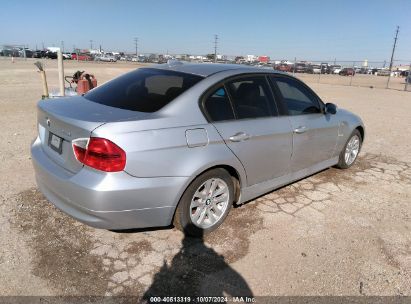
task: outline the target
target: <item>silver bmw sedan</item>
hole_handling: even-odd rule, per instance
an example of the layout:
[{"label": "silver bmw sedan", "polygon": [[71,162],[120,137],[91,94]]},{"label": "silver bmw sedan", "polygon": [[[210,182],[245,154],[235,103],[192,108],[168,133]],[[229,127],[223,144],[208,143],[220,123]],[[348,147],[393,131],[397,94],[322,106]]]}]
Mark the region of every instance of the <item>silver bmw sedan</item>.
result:
[{"label": "silver bmw sedan", "polygon": [[39,101],[38,106],[38,136],[30,148],[38,187],[50,202],[69,215],[91,226],[113,230],[174,225],[192,236],[214,231],[225,219],[233,204],[241,204],[270,191],[329,167],[349,168],[355,162],[364,139],[364,125],[359,117],[330,103],[324,103],[307,85],[286,73],[237,65],[174,63],[135,70],[110,81],[81,96]]}]

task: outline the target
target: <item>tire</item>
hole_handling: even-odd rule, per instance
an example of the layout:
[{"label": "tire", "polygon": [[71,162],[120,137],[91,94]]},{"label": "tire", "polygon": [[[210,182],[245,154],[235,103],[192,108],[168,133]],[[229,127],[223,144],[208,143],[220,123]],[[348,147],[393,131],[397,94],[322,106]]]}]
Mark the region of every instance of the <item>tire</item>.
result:
[{"label": "tire", "polygon": [[[362,138],[361,134],[358,129],[355,129],[350,136],[347,141],[339,156],[339,161],[337,165],[338,168],[342,169],[346,169],[352,166],[355,162],[361,149],[362,143]],[[357,151],[352,160],[351,158],[347,159],[346,154],[348,145],[353,144],[352,140],[353,141],[355,142],[355,138],[359,139],[358,140],[358,144]],[[355,145],[350,146],[353,147],[357,145]]]},{"label": "tire", "polygon": [[[217,168],[208,171],[197,177],[186,189],[180,200],[174,216],[174,226],[186,234],[195,237],[200,237],[217,229],[223,223],[229,212],[233,204],[234,198],[234,184],[231,175],[225,170],[221,168]],[[213,191],[208,191],[209,195],[206,195],[206,188],[209,184],[209,190],[215,189]],[[215,195],[216,199],[212,199],[213,195]],[[223,191],[223,195],[218,193]],[[201,199],[199,195],[204,196]],[[197,217],[199,222],[195,221]],[[221,202],[216,201],[221,200]]]}]

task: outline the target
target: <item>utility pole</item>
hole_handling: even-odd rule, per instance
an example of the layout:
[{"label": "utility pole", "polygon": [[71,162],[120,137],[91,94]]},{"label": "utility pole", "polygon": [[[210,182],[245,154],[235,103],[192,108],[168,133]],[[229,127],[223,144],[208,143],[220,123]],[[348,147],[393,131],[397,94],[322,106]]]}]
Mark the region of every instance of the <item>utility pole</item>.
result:
[{"label": "utility pole", "polygon": [[42,50],[44,50],[45,49],[44,44],[44,42],[42,42]]},{"label": "utility pole", "polygon": [[391,75],[392,68],[393,64],[394,55],[397,41],[399,29],[399,26],[397,26],[396,33],[394,40],[394,42],[392,52],[389,68],[389,73],[386,88],[389,88],[389,83]]},{"label": "utility pole", "polygon": [[138,59],[138,39],[136,36],[134,39],[135,49],[136,56]]},{"label": "utility pole", "polygon": [[94,49],[93,48],[93,40],[90,40],[90,50]]},{"label": "utility pole", "polygon": [[218,35],[214,35],[214,63],[218,62],[217,61],[217,49],[218,39]]},{"label": "utility pole", "polygon": [[64,41],[61,41],[61,45],[62,47],[61,50],[62,48],[62,53],[64,53]]}]

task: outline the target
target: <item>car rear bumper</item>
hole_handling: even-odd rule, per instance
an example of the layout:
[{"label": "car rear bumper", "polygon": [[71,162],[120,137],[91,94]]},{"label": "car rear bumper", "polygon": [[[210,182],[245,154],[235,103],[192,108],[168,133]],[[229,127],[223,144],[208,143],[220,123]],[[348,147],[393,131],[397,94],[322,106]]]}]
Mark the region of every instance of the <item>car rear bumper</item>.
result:
[{"label": "car rear bumper", "polygon": [[35,171],[36,179],[39,188],[48,200],[61,210],[79,221],[94,227],[114,230],[119,229],[126,229],[167,226],[171,224],[175,209],[181,195],[185,188],[189,177],[173,177],[139,178],[131,176],[125,172],[105,173],[86,167],[82,168],[78,173],[73,174],[51,160],[44,152],[38,139],[33,144],[31,150],[32,160]]}]

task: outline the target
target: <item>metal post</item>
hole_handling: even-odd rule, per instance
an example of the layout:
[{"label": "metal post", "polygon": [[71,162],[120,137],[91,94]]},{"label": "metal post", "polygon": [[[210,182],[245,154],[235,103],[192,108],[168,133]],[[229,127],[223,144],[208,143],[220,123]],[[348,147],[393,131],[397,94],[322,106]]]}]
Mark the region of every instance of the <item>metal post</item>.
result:
[{"label": "metal post", "polygon": [[217,61],[217,47],[218,39],[218,35],[214,35],[215,40],[214,41],[214,63],[218,62]]},{"label": "metal post", "polygon": [[296,64],[297,60],[295,56],[294,60],[293,71],[293,76],[295,76],[295,72]]},{"label": "metal post", "polygon": [[388,76],[386,88],[388,89],[389,88],[389,84],[391,76],[391,74],[393,63],[394,54],[396,46],[397,39],[399,30],[399,26],[397,26],[396,35],[395,35],[393,47],[392,52],[390,63],[389,70],[389,74]]},{"label": "metal post", "polygon": [[355,67],[354,69],[355,65],[355,63],[354,61],[352,66],[353,72],[350,76],[350,85],[349,83],[350,87],[352,85],[352,81],[355,71]]},{"label": "metal post", "polygon": [[320,63],[320,72],[318,76],[317,83],[320,83],[320,79],[322,71],[322,66]]},{"label": "metal post", "polygon": [[410,80],[411,82],[411,62],[409,66],[408,74],[405,80],[405,86],[404,90],[407,91],[408,91],[408,84]]},{"label": "metal post", "polygon": [[60,48],[57,52],[58,58],[58,68],[59,80],[60,96],[65,96],[64,79],[64,74],[63,59],[62,52]]}]

